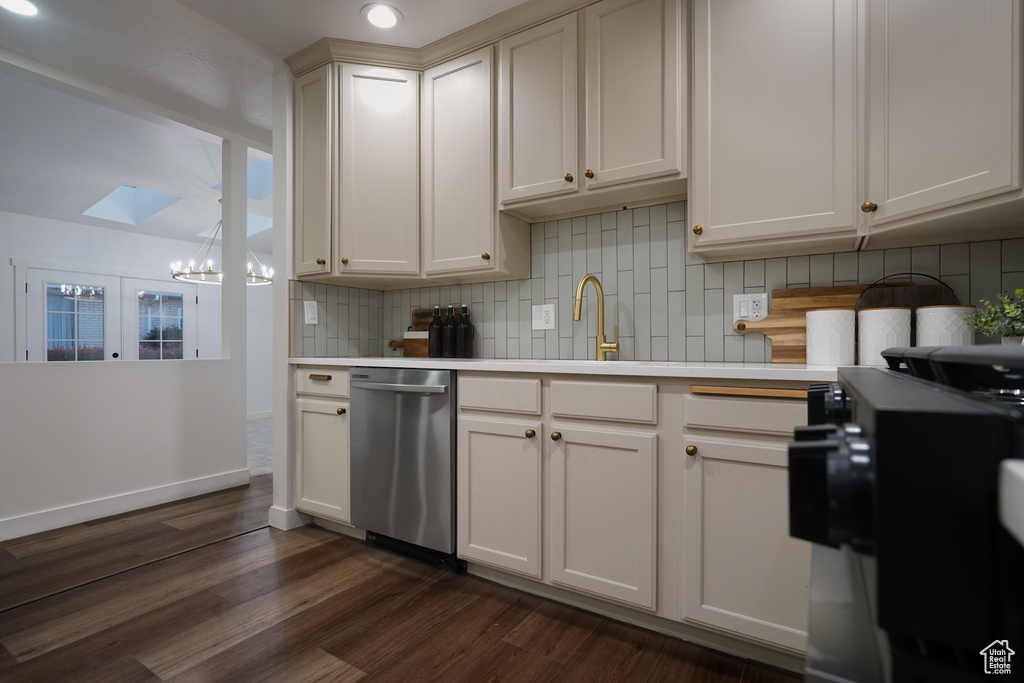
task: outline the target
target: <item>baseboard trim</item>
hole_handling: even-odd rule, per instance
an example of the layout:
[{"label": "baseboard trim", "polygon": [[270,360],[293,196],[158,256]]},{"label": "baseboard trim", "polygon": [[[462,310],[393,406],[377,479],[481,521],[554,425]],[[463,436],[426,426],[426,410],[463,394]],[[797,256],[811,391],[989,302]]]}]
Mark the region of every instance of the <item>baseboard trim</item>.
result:
[{"label": "baseboard trim", "polygon": [[287,509],[275,506],[271,506],[269,510],[269,523],[271,527],[285,531],[308,525],[311,521],[311,517],[298,512],[295,508]]},{"label": "baseboard trim", "polygon": [[103,498],[0,520],[0,542],[79,523],[207,493],[249,484],[249,469],[237,470],[125,493]]}]

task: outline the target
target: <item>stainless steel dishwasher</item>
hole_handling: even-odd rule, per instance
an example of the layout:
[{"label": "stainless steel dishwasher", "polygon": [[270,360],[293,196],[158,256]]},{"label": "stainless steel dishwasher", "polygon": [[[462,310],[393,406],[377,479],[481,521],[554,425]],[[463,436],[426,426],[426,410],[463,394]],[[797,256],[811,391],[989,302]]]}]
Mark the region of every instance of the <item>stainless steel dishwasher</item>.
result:
[{"label": "stainless steel dishwasher", "polygon": [[454,446],[455,406],[452,371],[399,368],[352,368],[350,377],[351,397],[351,520],[353,525],[367,529],[371,543],[455,566],[455,461]]}]

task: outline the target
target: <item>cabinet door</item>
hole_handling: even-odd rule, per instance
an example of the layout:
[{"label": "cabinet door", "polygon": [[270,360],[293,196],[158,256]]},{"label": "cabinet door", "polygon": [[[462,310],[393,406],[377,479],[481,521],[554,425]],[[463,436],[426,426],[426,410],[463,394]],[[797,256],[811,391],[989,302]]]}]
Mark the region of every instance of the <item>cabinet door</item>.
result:
[{"label": "cabinet door", "polygon": [[550,529],[552,581],[650,610],[655,610],[657,477],[656,434],[556,426],[552,427],[562,436],[551,449]]},{"label": "cabinet door", "polygon": [[331,272],[332,194],[332,179],[334,174],[337,110],[335,105],[336,91],[332,65],[325,65],[298,78],[295,84],[295,221],[294,231],[295,272],[297,276]]},{"label": "cabinet door", "polygon": [[461,416],[458,420],[457,469],[458,555],[464,559],[481,562],[527,576],[541,578],[541,522],[542,450],[541,423],[533,421],[512,421]]},{"label": "cabinet door", "polygon": [[318,516],[347,523],[350,519],[350,467],[349,404],[347,400],[330,401],[300,398],[296,402],[296,509]]},{"label": "cabinet door", "polygon": [[492,48],[488,47],[424,72],[422,119],[422,161],[424,268],[426,275],[486,269],[492,262],[489,257],[494,253],[494,221],[495,217],[493,159]]},{"label": "cabinet door", "polygon": [[[687,235],[693,252],[712,246],[734,248],[735,243],[764,240],[816,242],[851,248],[855,245],[854,187],[855,171],[856,8],[853,0],[771,0],[753,3],[742,0],[694,0],[694,69],[692,161],[688,210],[691,228],[700,224],[703,233]],[[837,234],[849,235],[845,242]]]},{"label": "cabinet door", "polygon": [[682,140],[686,130],[685,109],[682,105],[681,67],[684,63],[681,53],[682,40],[678,0],[604,0],[585,9],[586,97],[586,171],[584,177],[587,189],[635,180],[677,173],[683,170]]},{"label": "cabinet door", "polygon": [[499,45],[499,199],[504,203],[577,191],[577,76],[577,21],[574,13],[502,40]]},{"label": "cabinet door", "polygon": [[688,443],[697,447],[696,455],[689,458],[685,475],[686,521],[685,525],[683,607],[683,619],[739,634],[745,637],[799,651],[806,650],[807,614],[809,600],[810,544],[788,536],[788,478],[786,466],[787,453],[785,444],[700,436],[688,438]]},{"label": "cabinet door", "polygon": [[415,274],[419,271],[418,94],[418,72],[344,64],[341,70],[341,88],[340,203],[340,234],[337,269],[338,273]]},{"label": "cabinet door", "polygon": [[923,0],[871,0],[868,4],[868,193],[863,199],[878,205],[871,217],[872,224],[1019,188],[1020,143],[1014,109],[1019,106],[1020,78],[1013,65],[1021,59],[1015,37],[1019,27],[1012,0],[977,0],[970,2]]}]

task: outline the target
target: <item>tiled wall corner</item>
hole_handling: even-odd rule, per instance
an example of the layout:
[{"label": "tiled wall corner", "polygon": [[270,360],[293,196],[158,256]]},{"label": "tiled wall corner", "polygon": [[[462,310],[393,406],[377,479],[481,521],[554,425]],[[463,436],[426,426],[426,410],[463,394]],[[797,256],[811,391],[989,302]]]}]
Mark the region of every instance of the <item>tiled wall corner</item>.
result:
[{"label": "tiled wall corner", "polygon": [[[732,295],[787,288],[873,283],[881,278],[911,271],[938,277],[951,286],[962,302],[976,304],[980,298],[993,299],[1001,290],[1024,287],[1024,238],[994,241],[703,264],[686,251],[686,204],[680,202],[533,224],[531,228],[532,266],[530,279],[494,283],[426,287],[382,292],[295,281],[290,282],[291,356],[312,357],[402,355],[386,346],[389,339],[400,339],[411,322],[411,310],[466,303],[477,331],[476,356],[493,358],[594,359],[598,309],[593,287],[585,288],[582,320],[571,320],[576,283],[588,272],[600,278],[605,294],[605,334],[611,339],[614,325],[619,327],[620,360],[760,362],[770,360],[771,345],[762,334],[737,335],[732,328]],[[555,330],[532,331],[532,305],[555,304]],[[303,301],[317,301],[320,325],[303,325]]]}]

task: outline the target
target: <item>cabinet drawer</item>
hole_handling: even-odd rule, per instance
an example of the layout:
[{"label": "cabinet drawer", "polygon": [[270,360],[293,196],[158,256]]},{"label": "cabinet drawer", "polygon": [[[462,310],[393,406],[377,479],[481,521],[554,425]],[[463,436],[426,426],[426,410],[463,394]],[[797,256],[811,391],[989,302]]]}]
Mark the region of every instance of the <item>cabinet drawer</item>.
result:
[{"label": "cabinet drawer", "polygon": [[718,429],[732,431],[792,436],[793,428],[807,423],[806,400],[731,396],[693,395],[684,395],[683,424],[688,428]]},{"label": "cabinet drawer", "polygon": [[539,379],[521,378],[466,377],[460,376],[458,380],[458,401],[461,408],[541,415],[541,384]]},{"label": "cabinet drawer", "polygon": [[349,397],[349,374],[346,368],[306,367],[296,368],[295,389],[296,394],[305,394],[335,397]]},{"label": "cabinet drawer", "polygon": [[651,424],[657,424],[657,386],[653,384],[594,382],[579,381],[551,381],[551,405],[552,415],[556,417],[583,418]]}]

